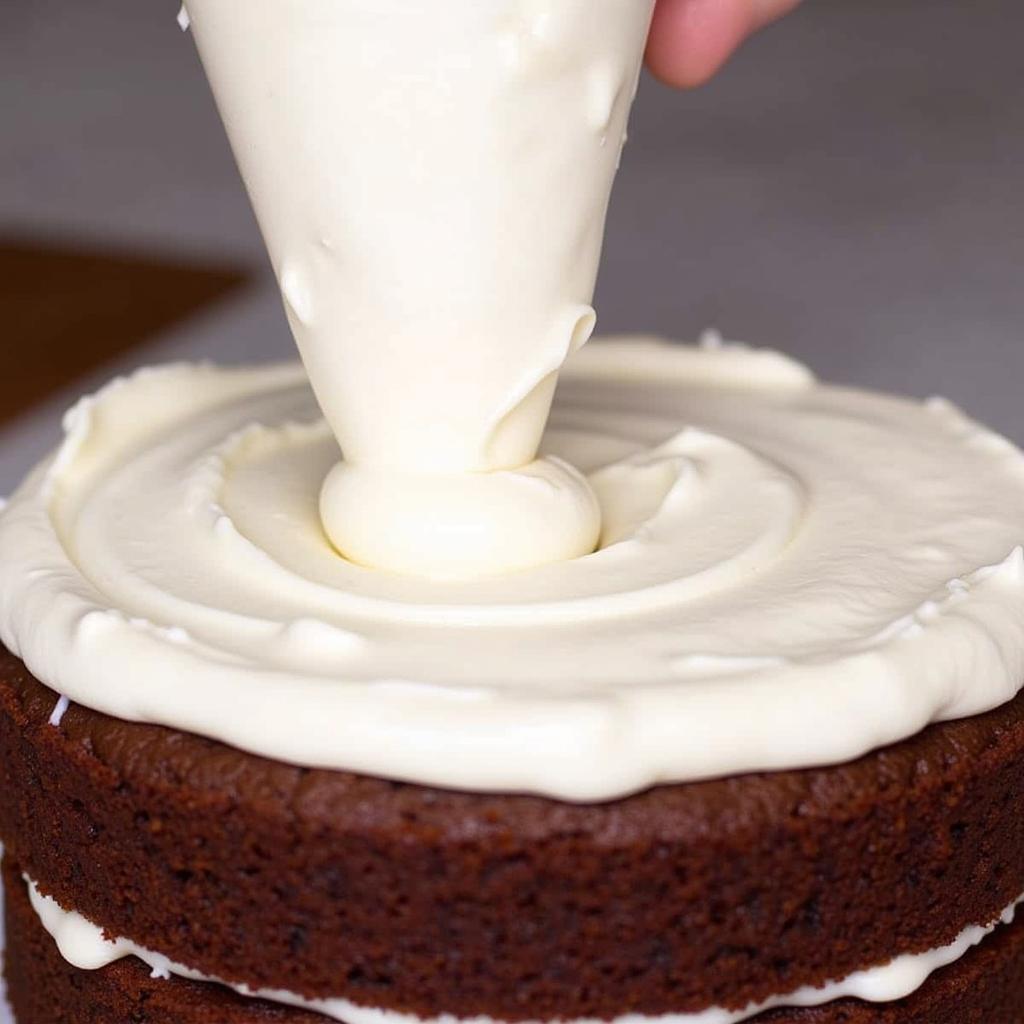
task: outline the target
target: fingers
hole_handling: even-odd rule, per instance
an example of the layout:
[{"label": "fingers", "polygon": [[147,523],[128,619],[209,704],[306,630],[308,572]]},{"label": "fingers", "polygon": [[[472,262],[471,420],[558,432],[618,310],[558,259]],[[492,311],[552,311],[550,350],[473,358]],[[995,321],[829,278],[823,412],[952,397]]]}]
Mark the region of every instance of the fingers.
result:
[{"label": "fingers", "polygon": [[760,29],[768,25],[794,10],[801,0],[752,0],[753,14],[756,29]]},{"label": "fingers", "polygon": [[647,61],[652,72],[663,81],[676,87],[692,87],[707,81],[750,34],[770,23],[797,6],[799,0],[658,0],[647,48]]}]

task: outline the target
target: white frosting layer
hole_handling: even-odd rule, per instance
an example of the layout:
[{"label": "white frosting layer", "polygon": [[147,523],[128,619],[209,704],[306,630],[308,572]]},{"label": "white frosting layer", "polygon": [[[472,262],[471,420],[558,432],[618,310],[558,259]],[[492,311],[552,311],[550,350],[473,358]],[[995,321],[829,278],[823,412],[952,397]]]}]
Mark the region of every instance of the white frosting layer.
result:
[{"label": "white frosting layer", "polygon": [[[903,998],[918,990],[932,973],[960,959],[999,925],[1011,923],[1024,896],[1006,908],[998,920],[988,926],[968,926],[950,944],[928,952],[903,955],[884,965],[866,969],[818,988],[807,987],[737,1010],[714,1007],[698,1013],[670,1014],[654,1017],[631,1013],[616,1018],[611,1024],[737,1024],[771,1008],[818,1006],[842,998],[853,997],[872,1002],[887,1002]],[[155,978],[177,976],[206,982],[226,983],[194,971],[124,938],[106,940],[101,929],[76,912],[65,911],[52,899],[41,894],[31,880],[26,878],[31,902],[44,928],[54,939],[64,959],[73,966],[87,970],[98,969],[126,956],[136,956],[150,967]],[[421,1018],[392,1011],[363,1007],[343,999],[308,1000],[287,991],[254,989],[245,985],[228,984],[229,988],[244,996],[263,999],[317,1012],[347,1024],[420,1024]],[[445,1014],[429,1024],[457,1024],[458,1019]],[[490,1018],[479,1016],[462,1024],[498,1024]],[[567,1024],[601,1024],[597,1021],[581,1020]]]},{"label": "white frosting layer", "polygon": [[605,510],[603,549],[586,557],[490,580],[434,581],[364,569],[337,556],[320,530],[316,495],[338,452],[298,366],[229,370],[177,365],[117,381],[70,412],[63,447],[25,481],[0,518],[0,637],[45,683],[77,703],[126,719],[162,723],[282,760],[465,789],[537,792],[574,800],[608,799],[658,782],[835,763],[916,733],[929,722],[976,714],[1013,698],[1024,678],[1024,455],[944,402],[920,403],[816,385],[804,369],[774,354],[632,341],[589,345],[567,367],[544,450],[585,468]]},{"label": "white frosting layer", "polygon": [[608,201],[639,73],[654,0],[188,0],[193,32],[264,234],[294,333],[321,406],[347,460],[326,482],[321,508],[327,533],[351,560],[398,571],[453,577],[502,572],[589,553],[599,539],[599,510],[582,477],[557,461],[533,465],[559,369],[594,329],[592,302]]}]

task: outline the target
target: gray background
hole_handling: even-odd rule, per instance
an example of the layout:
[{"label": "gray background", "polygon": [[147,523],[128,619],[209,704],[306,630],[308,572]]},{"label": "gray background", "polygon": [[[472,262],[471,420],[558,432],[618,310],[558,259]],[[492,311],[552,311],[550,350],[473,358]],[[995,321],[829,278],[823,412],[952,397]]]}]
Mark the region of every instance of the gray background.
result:
[{"label": "gray background", "polygon": [[[675,93],[649,80],[643,84],[613,205],[597,305],[601,331],[646,330],[686,338],[713,324],[728,336],[781,348],[810,363],[825,377],[925,396],[940,392],[1024,442],[1024,411],[1017,399],[1024,357],[1019,339],[1024,322],[1024,214],[1019,197],[1024,146],[1024,6],[1009,0],[809,0],[801,11],[747,46],[713,85],[689,94]],[[260,241],[192,46],[175,25],[176,0],[5,0],[0,47],[0,231],[87,239],[232,260],[260,269],[259,280],[245,294],[174,330],[109,370],[156,359],[200,355],[226,360],[263,359],[290,353],[290,341],[265,270]],[[0,494],[52,440],[56,413],[73,396],[68,392],[0,435]],[[6,339],[0,372],[17,374],[17,339]]]},{"label": "gray background", "polygon": [[[837,380],[918,394],[944,393],[1024,442],[1024,409],[1018,398],[1024,355],[1019,339],[1024,322],[1024,214],[1019,197],[1024,143],[1024,6],[1016,0],[809,0],[801,12],[748,46],[713,86],[684,96],[647,82],[642,90],[613,206],[598,304],[602,331],[649,330],[689,338],[711,323],[732,337],[783,348]],[[258,237],[192,48],[175,26],[175,0],[4,0],[0,33],[0,233],[68,238],[234,261],[262,269],[253,287],[51,401],[0,434],[0,495],[55,438],[57,415],[75,391],[139,362],[190,356],[235,360],[268,358],[290,353],[290,342],[265,271]],[[0,374],[18,375],[18,338],[5,337]]]}]

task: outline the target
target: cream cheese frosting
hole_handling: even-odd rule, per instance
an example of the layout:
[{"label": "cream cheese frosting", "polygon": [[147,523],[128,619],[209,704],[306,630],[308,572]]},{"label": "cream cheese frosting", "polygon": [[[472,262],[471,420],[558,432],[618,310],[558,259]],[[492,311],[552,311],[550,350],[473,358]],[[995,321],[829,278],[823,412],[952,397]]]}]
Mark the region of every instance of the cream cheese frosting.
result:
[{"label": "cream cheese frosting", "polygon": [[266,241],[290,322],[316,395],[346,460],[326,476],[320,507],[327,533],[346,557],[363,564],[438,578],[494,574],[582,555],[594,550],[600,533],[600,508],[584,477],[563,460],[536,456],[559,372],[568,355],[587,341],[596,321],[592,303],[609,197],[637,84],[654,0],[387,0],[188,0],[192,30]]},{"label": "cream cheese frosting", "polygon": [[[1024,895],[1005,909],[998,920],[990,924],[968,926],[946,946],[920,953],[902,955],[886,964],[870,967],[817,988],[807,986],[737,1010],[715,1007],[695,1013],[681,1013],[653,1016],[625,1012],[609,1024],[737,1024],[775,1007],[812,1007],[851,997],[873,1002],[887,1002],[903,998],[918,990],[932,973],[960,959],[1001,924],[1011,924]],[[141,959],[157,978],[179,977],[222,984],[226,983],[197,972],[123,938],[107,939],[100,928],[76,912],[63,910],[52,898],[43,895],[29,878],[25,879],[31,903],[44,929],[52,936],[65,960],[77,968],[93,971],[130,955]],[[421,1024],[422,1017],[358,1005],[342,998],[311,1000],[286,991],[257,989],[243,984],[227,984],[229,988],[246,997],[262,999],[312,1011],[347,1024]],[[425,1024],[457,1024],[459,1019],[447,1014]],[[488,1017],[478,1017],[461,1024],[499,1024]],[[603,1024],[597,1021],[577,1020],[566,1024]]]},{"label": "cream cheese frosting", "polygon": [[161,723],[281,760],[469,790],[530,791],[582,802],[612,798],[661,782],[836,763],[917,733],[926,723],[977,714],[1013,698],[1024,678],[1024,454],[941,400],[917,402],[817,384],[806,369],[778,355],[735,347],[686,347],[636,339],[593,343],[567,364],[542,452],[581,467],[603,508],[601,550],[577,559],[489,579],[433,580],[366,569],[338,556],[323,533],[318,513],[319,485],[339,453],[299,366],[229,369],[181,364],[122,378],[69,412],[62,447],[31,474],[0,516],[0,638],[45,683],[74,702],[125,719]]}]

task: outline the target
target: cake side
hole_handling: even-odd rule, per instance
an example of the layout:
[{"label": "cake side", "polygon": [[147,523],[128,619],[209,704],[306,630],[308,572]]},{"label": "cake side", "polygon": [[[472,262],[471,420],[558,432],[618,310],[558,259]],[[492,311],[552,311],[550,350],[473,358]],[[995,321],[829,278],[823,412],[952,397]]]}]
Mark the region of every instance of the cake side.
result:
[{"label": "cake side", "polygon": [[63,958],[50,935],[43,929],[26,895],[26,887],[16,866],[6,857],[3,867],[5,930],[8,946],[4,959],[4,972],[10,1000],[20,1024],[226,1024],[325,1024],[321,1016],[267,1002],[247,999],[217,985],[152,977],[150,970],[138,961],[122,961],[96,972],[74,968]]},{"label": "cake side", "polygon": [[[67,962],[40,923],[26,895],[26,885],[17,866],[8,857],[3,866],[5,923],[11,946],[4,965],[8,988],[20,1024],[199,1024],[315,1024],[324,1020],[321,1015],[257,999],[242,997],[222,986],[176,978],[154,977],[150,969],[136,958],[123,959],[98,970],[80,970]],[[933,974],[912,996],[879,1005],[845,997],[821,1006],[776,1009],[749,1018],[750,1024],[930,1024],[955,1020],[959,1024],[992,1024],[1024,1017],[1024,924],[1024,920],[1003,927],[955,963]]]},{"label": "cake side", "polygon": [[663,787],[607,804],[571,805],[536,797],[457,793],[333,772],[292,768],[163,727],[125,723],[73,705],[56,728],[48,723],[58,697],[31,677],[15,657],[0,656],[0,833],[23,870],[66,908],[207,975],[316,998],[343,996],[358,1004],[427,1016],[490,1016],[501,1020],[612,1018],[627,1010],[650,1015],[742,1006],[950,942],[969,924],[989,924],[1024,892],[1024,824],[1011,810],[1024,782],[1024,698],[977,718],[932,727],[919,736],[845,766]]}]

